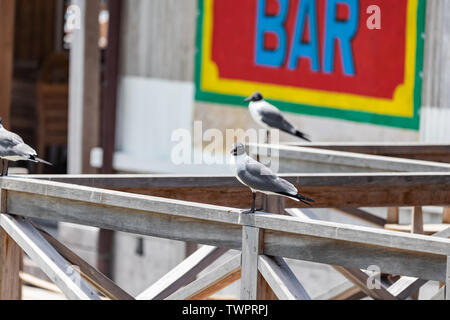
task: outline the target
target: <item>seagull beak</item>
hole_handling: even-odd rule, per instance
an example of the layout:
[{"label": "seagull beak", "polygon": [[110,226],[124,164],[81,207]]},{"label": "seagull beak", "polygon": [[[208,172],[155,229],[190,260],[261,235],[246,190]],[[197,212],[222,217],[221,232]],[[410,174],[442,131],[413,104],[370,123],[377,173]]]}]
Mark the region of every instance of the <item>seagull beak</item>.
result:
[{"label": "seagull beak", "polygon": [[252,97],[249,97],[244,100],[246,102],[250,102],[252,99]]}]

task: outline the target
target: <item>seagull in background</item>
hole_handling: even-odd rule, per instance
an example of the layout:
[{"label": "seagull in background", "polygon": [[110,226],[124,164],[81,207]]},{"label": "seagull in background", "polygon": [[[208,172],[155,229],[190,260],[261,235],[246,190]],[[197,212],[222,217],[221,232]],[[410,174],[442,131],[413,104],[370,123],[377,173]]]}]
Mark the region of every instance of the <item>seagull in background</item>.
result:
[{"label": "seagull in background", "polygon": [[[36,151],[26,144],[24,142],[22,138],[16,134],[9,131],[4,128],[2,122],[2,118],[0,118],[0,157],[2,160],[1,172],[0,176],[8,176],[9,165],[9,161],[29,161],[37,163],[42,163],[53,166],[48,162],[37,157]],[[5,160],[7,161],[6,168],[6,173],[4,173],[5,164]]]},{"label": "seagull in background", "polygon": [[251,115],[256,122],[262,126],[268,128],[276,128],[287,133],[298,137],[309,142],[311,142],[308,136],[298,130],[291,124],[286,120],[282,114],[276,107],[265,101],[261,93],[256,91],[251,97],[245,99],[245,102],[250,102],[249,108]]},{"label": "seagull in background", "polygon": [[250,188],[252,192],[252,205],[250,211],[244,211],[243,214],[255,213],[255,208],[256,192],[258,192],[270,195],[278,195],[289,198],[298,202],[301,202],[309,206],[315,201],[300,194],[295,186],[289,182],[279,177],[268,168],[247,155],[243,143],[235,143],[230,153],[233,155],[232,160],[236,178],[243,184]]}]

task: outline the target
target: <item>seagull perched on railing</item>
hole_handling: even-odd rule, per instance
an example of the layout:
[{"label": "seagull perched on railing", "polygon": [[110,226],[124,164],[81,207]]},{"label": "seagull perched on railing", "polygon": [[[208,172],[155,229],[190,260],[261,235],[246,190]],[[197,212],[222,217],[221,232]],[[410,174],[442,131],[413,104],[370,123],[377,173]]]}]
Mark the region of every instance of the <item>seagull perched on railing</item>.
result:
[{"label": "seagull perched on railing", "polygon": [[296,129],[293,125],[286,120],[282,114],[276,107],[265,101],[261,93],[256,91],[251,97],[245,99],[245,102],[250,102],[249,107],[250,113],[253,118],[257,123],[263,127],[276,128],[287,133],[298,137],[309,142],[311,142],[310,138],[305,134]]},{"label": "seagull perched on railing", "polygon": [[247,155],[243,143],[238,143],[233,145],[233,147],[231,151],[236,178],[243,184],[250,188],[252,192],[252,205],[250,211],[245,211],[242,213],[255,213],[255,208],[256,192],[258,192],[270,195],[279,195],[311,206],[310,202],[314,202],[315,201],[300,194],[295,186],[289,182],[279,177],[268,168]]},{"label": "seagull perched on railing", "polygon": [[[52,165],[51,163],[41,159],[37,157],[36,151],[26,144],[20,136],[5,129],[2,124],[2,118],[0,118],[0,157],[2,160],[1,172],[0,176],[8,175],[9,165],[8,161],[31,161],[37,163],[43,163],[48,165]],[[7,162],[6,169],[6,173],[4,173],[5,163],[4,165],[5,159]]]}]

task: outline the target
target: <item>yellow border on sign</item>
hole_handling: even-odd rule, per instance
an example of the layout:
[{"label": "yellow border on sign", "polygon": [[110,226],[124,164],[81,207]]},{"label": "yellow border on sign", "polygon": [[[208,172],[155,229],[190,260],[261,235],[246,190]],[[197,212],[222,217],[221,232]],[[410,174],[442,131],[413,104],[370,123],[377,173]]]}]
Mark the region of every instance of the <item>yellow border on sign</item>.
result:
[{"label": "yellow border on sign", "polygon": [[258,90],[264,93],[265,98],[300,104],[346,110],[366,112],[385,115],[408,117],[414,117],[414,94],[416,59],[417,31],[417,20],[418,0],[408,0],[407,7],[407,33],[406,37],[405,82],[396,88],[393,99],[374,98],[358,95],[300,88],[291,86],[285,86],[240,80],[235,80],[220,78],[217,65],[211,59],[212,45],[213,13],[213,0],[204,0],[204,12],[202,58],[202,66],[200,86],[202,90],[227,95],[247,96]]}]

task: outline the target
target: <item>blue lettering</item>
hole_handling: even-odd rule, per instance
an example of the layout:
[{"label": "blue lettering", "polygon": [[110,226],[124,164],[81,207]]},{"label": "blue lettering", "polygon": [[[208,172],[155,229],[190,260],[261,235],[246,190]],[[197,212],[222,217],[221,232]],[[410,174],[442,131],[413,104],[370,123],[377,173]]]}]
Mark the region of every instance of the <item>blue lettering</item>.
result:
[{"label": "blue lettering", "polygon": [[[359,17],[359,7],[358,0],[327,0],[326,25],[326,30],[324,62],[324,73],[332,73],[334,69],[335,51],[335,43],[338,38],[341,48],[344,70],[345,75],[355,76],[355,71],[353,55],[351,45],[351,41],[355,35],[357,30]],[[338,3],[345,3],[350,9],[349,19],[346,21],[338,21],[336,18]]]},{"label": "blue lettering", "polygon": [[[266,0],[258,0],[257,19],[256,46],[256,64],[271,67],[281,67],[283,64],[286,52],[287,42],[287,35],[283,25],[285,21],[288,11],[288,0],[277,0],[279,5],[280,11],[278,15],[274,16],[268,16],[265,14],[266,6]],[[278,39],[278,47],[274,50],[266,49],[264,45],[264,35],[269,32],[276,34]]]},{"label": "blue lettering", "polygon": [[[315,0],[301,0],[299,4],[296,27],[291,50],[289,64],[289,69],[296,69],[299,57],[306,57],[310,58],[312,71],[316,72],[320,70],[319,62],[318,43],[317,12]],[[309,21],[310,39],[309,43],[304,43],[302,40],[306,23],[306,18],[308,15]]]}]

